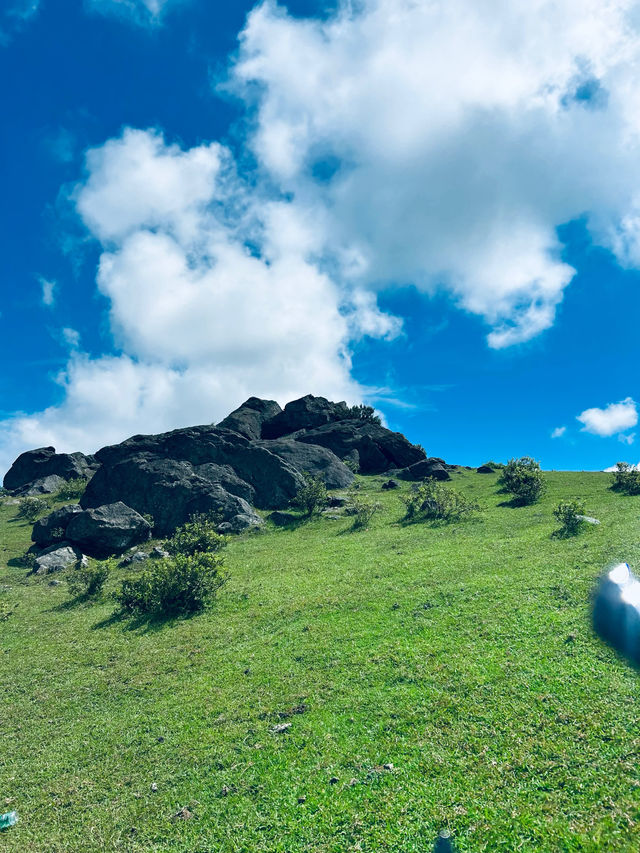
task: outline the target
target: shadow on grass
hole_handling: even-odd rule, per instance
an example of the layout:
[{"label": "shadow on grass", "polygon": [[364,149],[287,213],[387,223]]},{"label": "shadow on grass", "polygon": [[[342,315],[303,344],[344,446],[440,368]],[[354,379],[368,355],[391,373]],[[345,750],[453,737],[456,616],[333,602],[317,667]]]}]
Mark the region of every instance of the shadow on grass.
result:
[{"label": "shadow on grass", "polygon": [[502,501],[496,505],[499,507],[502,507],[514,509],[530,506],[532,506],[534,502],[527,503],[520,500],[516,498],[513,498],[509,500]]},{"label": "shadow on grass", "polygon": [[161,616],[154,614],[130,614],[122,610],[116,609],[113,613],[91,626],[91,631],[109,628],[116,625],[122,625],[124,631],[139,631],[143,633],[154,633],[170,627],[180,622],[186,621],[200,615],[201,611],[195,613]]},{"label": "shadow on grass", "polygon": [[62,613],[70,611],[83,605],[91,605],[104,604],[106,599],[86,594],[82,594],[73,597],[65,601],[46,610],[47,613]]}]

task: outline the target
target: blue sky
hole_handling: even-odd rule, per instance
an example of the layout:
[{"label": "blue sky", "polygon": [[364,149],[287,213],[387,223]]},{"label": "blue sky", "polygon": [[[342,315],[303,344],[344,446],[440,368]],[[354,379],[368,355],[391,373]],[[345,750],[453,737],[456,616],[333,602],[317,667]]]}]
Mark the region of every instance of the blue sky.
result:
[{"label": "blue sky", "polygon": [[640,305],[640,82],[633,70],[640,53],[640,16],[635,2],[487,3],[457,0],[421,6],[402,0],[366,0],[355,9],[318,2],[213,4],[205,0],[17,1],[0,12],[2,227],[0,469],[26,448],[52,443],[60,450],[91,450],[134,434],[220,419],[250,394],[287,400],[308,392],[376,404],[389,423],[434,454],[464,465],[531,454],[546,468],[597,469],[640,458],[636,437],[638,341],[633,329]]}]

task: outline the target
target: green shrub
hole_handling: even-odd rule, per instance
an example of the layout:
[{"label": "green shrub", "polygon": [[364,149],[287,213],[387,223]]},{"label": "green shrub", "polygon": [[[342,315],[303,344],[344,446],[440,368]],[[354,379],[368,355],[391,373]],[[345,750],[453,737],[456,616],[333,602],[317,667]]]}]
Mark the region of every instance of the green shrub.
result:
[{"label": "green shrub", "polygon": [[359,462],[352,458],[346,458],[342,460],[346,467],[350,469],[354,475],[359,473],[360,467]]},{"label": "green shrub", "polygon": [[196,514],[191,517],[190,521],[178,528],[171,539],[166,542],[166,549],[172,555],[192,556],[198,553],[214,553],[219,551],[227,545],[228,539],[216,531],[217,522],[205,514]]},{"label": "green shrub", "polygon": [[468,499],[465,495],[454,489],[432,480],[428,480],[413,489],[411,493],[403,498],[406,508],[406,518],[410,520],[433,520],[455,521],[479,511],[478,504]]},{"label": "green shrub", "polygon": [[368,500],[352,491],[349,495],[345,510],[345,514],[349,515],[354,517],[353,529],[361,529],[366,528],[374,516],[382,507],[381,503]]},{"label": "green shrub", "polygon": [[192,614],[201,610],[213,600],[218,590],[229,577],[223,570],[223,560],[219,554],[209,553],[197,553],[192,555],[177,554],[172,557],[157,561],[147,570],[137,577],[126,579],[122,582],[120,591],[115,595],[124,613],[161,618],[172,616]]},{"label": "green shrub", "polygon": [[29,522],[33,523],[43,513],[49,509],[48,501],[43,498],[37,497],[24,497],[19,500],[18,509],[18,515]]},{"label": "green shrub", "polygon": [[491,460],[488,461],[483,463],[483,467],[484,466],[490,467],[496,470],[501,470],[506,467],[505,463],[497,462]]},{"label": "green shrub", "polygon": [[616,462],[616,469],[613,473],[613,478],[612,489],[626,494],[633,495],[640,494],[640,471],[635,466],[625,462]]},{"label": "green shrub", "polygon": [[503,487],[505,491],[513,495],[515,502],[524,505],[535,503],[545,490],[545,482],[538,462],[529,457],[522,457],[517,459],[510,459],[504,468],[501,476],[498,481]]},{"label": "green shrub", "polygon": [[373,407],[365,405],[354,405],[349,408],[349,412],[347,416],[350,419],[356,419],[365,421],[379,425],[381,425],[381,421],[380,417],[376,415]]},{"label": "green shrub", "polygon": [[67,578],[67,583],[70,594],[75,597],[80,597],[84,598],[95,597],[101,593],[105,583],[109,576],[111,567],[108,562],[103,562],[83,566],[79,562],[71,571]]},{"label": "green shrub", "polygon": [[576,534],[584,523],[584,517],[586,510],[585,501],[580,499],[572,499],[559,502],[553,512],[554,516],[561,525],[558,534],[563,537],[571,536]]},{"label": "green shrub", "polygon": [[307,472],[303,472],[304,485],[298,489],[296,496],[292,501],[293,505],[303,510],[305,514],[310,517],[315,513],[319,512],[327,506],[329,499],[326,487],[323,481],[320,477],[313,476]]},{"label": "green shrub", "polygon": [[80,498],[85,491],[88,481],[86,478],[74,478],[64,483],[58,491],[57,498],[63,500],[76,500]]}]

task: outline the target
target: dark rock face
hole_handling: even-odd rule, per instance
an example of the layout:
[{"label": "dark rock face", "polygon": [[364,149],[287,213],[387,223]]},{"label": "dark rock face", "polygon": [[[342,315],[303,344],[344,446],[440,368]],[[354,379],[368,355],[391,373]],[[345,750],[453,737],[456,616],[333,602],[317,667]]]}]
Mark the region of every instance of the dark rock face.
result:
[{"label": "dark rock face", "polygon": [[433,458],[429,459],[425,459],[410,466],[401,471],[399,475],[402,479],[415,481],[429,478],[441,481],[446,481],[452,479],[444,466],[440,461]]},{"label": "dark rock face", "polygon": [[67,527],[67,539],[90,556],[99,557],[122,552],[134,545],[149,539],[151,532],[151,525],[139,514],[121,501],[94,508],[73,515]]},{"label": "dark rock face", "polygon": [[254,513],[248,514],[242,513],[232,517],[229,521],[223,522],[218,526],[218,532],[223,534],[228,533],[238,534],[243,532],[248,529],[262,526],[264,523],[262,519]]},{"label": "dark rock face", "polygon": [[66,539],[66,530],[69,523],[73,516],[83,511],[78,504],[72,504],[63,507],[36,521],[33,527],[31,537],[32,541],[41,548],[45,548],[57,542],[60,542]]},{"label": "dark rock face", "polygon": [[259,442],[261,446],[283,459],[288,464],[299,472],[305,472],[322,479],[327,488],[332,489],[342,488],[350,485],[354,478],[353,472],[328,448],[283,438],[275,440]]},{"label": "dark rock face", "polygon": [[391,490],[399,488],[399,485],[396,480],[390,479],[383,483],[381,487],[382,490]]},{"label": "dark rock face", "polygon": [[296,522],[300,521],[300,517],[288,512],[280,511],[275,511],[269,514],[269,520],[279,527],[285,527]]},{"label": "dark rock face", "polygon": [[325,398],[307,395],[299,399],[288,403],[282,411],[263,423],[262,430],[262,437],[266,439],[276,439],[303,429],[307,430],[348,418],[349,410],[345,402],[335,403],[329,401]]},{"label": "dark rock face", "polygon": [[25,452],[17,458],[5,476],[3,482],[4,488],[11,491],[19,489],[38,480],[54,475],[60,476],[64,481],[80,477],[89,477],[95,470],[97,466],[95,458],[81,453],[63,454],[56,453],[54,447],[47,447]]},{"label": "dark rock face", "polygon": [[489,466],[485,465],[482,465],[476,469],[476,473],[485,474],[492,474],[494,473],[494,469]]},{"label": "dark rock face", "polygon": [[255,397],[251,397],[218,424],[218,428],[231,430],[238,433],[251,440],[260,439],[264,422],[273,418],[283,411],[277,402],[269,400],[265,400]]},{"label": "dark rock face", "polygon": [[194,468],[195,472],[204,479],[214,484],[219,485],[231,494],[241,497],[249,503],[255,503],[255,492],[254,488],[244,481],[240,479],[229,465],[217,465],[214,463],[205,463]]},{"label": "dark rock face", "polygon": [[34,481],[13,491],[14,495],[20,497],[28,497],[46,494],[53,494],[59,490],[66,481],[58,475],[52,474]]},{"label": "dark rock face", "polygon": [[400,433],[393,432],[375,423],[353,419],[349,419],[312,429],[296,436],[296,440],[304,443],[315,444],[326,447],[334,452],[341,459],[349,456],[357,451],[360,466],[360,470],[363,474],[384,472],[392,468],[404,468],[424,459],[426,455],[422,449],[412,444]]},{"label": "dark rock face", "polygon": [[217,513],[226,521],[239,514],[254,516],[259,520],[249,504],[242,498],[227,492],[222,486],[200,476],[189,462],[141,455],[126,458],[114,465],[104,465],[91,481],[81,500],[82,508],[95,507],[121,500],[138,513],[149,513],[154,518],[154,532],[160,536],[170,535],[194,513]]},{"label": "dark rock face", "polygon": [[[238,478],[253,488],[255,495],[255,505],[261,508],[273,508],[286,505],[295,494],[303,481],[299,473],[278,456],[238,434],[210,426],[199,426],[181,429],[158,435],[136,436],[120,444],[102,448],[96,455],[106,470],[118,463],[134,456],[188,462],[194,467],[212,463],[221,466],[229,466]],[[92,495],[97,486],[92,482],[88,491],[92,505],[97,505]],[[102,469],[97,482],[101,484],[109,472]]]}]

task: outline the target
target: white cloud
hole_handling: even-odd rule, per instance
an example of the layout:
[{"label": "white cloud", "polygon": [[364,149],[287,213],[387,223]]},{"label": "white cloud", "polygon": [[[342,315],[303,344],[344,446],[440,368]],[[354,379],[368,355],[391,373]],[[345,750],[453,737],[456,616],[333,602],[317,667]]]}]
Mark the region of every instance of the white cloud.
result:
[{"label": "white cloud", "polygon": [[57,286],[56,282],[42,278],[39,279],[42,291],[42,302],[44,306],[50,307],[54,305],[55,301],[55,291]]},{"label": "white cloud", "polygon": [[64,327],[61,332],[61,338],[64,344],[71,350],[77,350],[79,346],[81,337],[78,331],[69,327]]},{"label": "white cloud", "polygon": [[621,443],[629,445],[633,444],[635,440],[636,432],[628,434],[622,434],[618,435],[618,439]]},{"label": "white cloud", "polygon": [[154,25],[160,23],[168,10],[190,0],[85,0],[88,9],[104,14],[121,16],[139,25]]},{"label": "white cloud", "polygon": [[14,0],[14,2],[7,3],[5,7],[0,13],[0,46],[6,46],[10,42],[13,35],[20,32],[24,27],[38,12],[41,4],[39,0]]},{"label": "white cloud", "polygon": [[561,426],[563,427],[558,427],[553,430],[551,434],[551,438],[559,438],[563,436],[565,434],[566,430],[566,426]]},{"label": "white cloud", "polygon": [[60,450],[91,450],[136,432],[156,431],[193,423],[218,421],[250,395],[267,396],[285,402],[310,391],[337,399],[362,400],[363,390],[350,376],[349,341],[364,335],[390,338],[401,330],[398,320],[379,311],[373,294],[345,291],[312,260],[317,247],[313,223],[291,215],[287,203],[264,198],[235,175],[229,152],[215,143],[186,150],[165,143],[159,132],[130,130],[87,154],[85,179],[71,194],[78,211],[90,231],[103,245],[97,276],[98,288],[109,301],[109,315],[114,338],[124,354],[92,359],[79,351],[79,334],[73,329],[63,329],[63,339],[73,351],[66,370],[57,378],[64,391],[64,402],[39,414],[18,416],[1,425],[0,461],[7,465],[20,448],[51,443]]},{"label": "white cloud", "polygon": [[298,210],[312,210],[334,255],[341,249],[359,261],[341,273],[363,287],[411,282],[428,292],[447,290],[463,309],[481,316],[490,327],[489,345],[497,349],[528,340],[553,325],[556,308],[575,271],[561,260],[556,226],[587,213],[594,236],[630,263],[640,263],[640,86],[635,68],[640,55],[638,0],[536,0],[532,2],[452,0],[417,3],[412,0],[363,0],[359,4],[341,3],[338,13],[324,21],[295,18],[271,0],[266,0],[250,14],[230,87],[257,109],[251,145],[264,171],[292,196]]},{"label": "white cloud", "polygon": [[611,436],[618,433],[622,433],[626,430],[635,426],[638,421],[638,414],[635,402],[630,396],[619,402],[610,404],[603,408],[589,408],[576,417],[584,425],[581,430],[604,437]]}]

